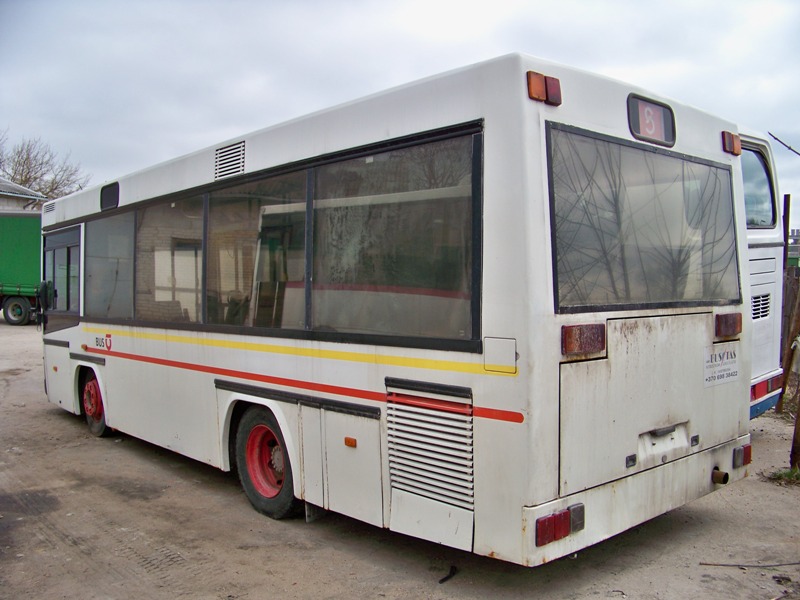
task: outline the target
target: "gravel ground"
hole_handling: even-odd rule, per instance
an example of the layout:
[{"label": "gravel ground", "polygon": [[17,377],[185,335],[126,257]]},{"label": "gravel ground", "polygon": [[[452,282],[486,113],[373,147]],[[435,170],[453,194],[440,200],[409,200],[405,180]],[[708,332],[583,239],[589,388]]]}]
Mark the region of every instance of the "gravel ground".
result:
[{"label": "gravel ground", "polygon": [[[752,422],[754,461],[751,477],[566,559],[531,569],[457,551],[382,530],[334,514],[309,525],[302,520],[271,521],[252,510],[233,476],[127,436],[99,439],[90,437],[82,420],[47,403],[43,390],[40,334],[35,327],[11,327],[1,322],[0,333],[0,597],[12,599],[191,598],[230,600],[272,598],[508,598],[755,599],[800,598],[800,486],[780,486],[759,475],[787,467],[792,423],[769,414]],[[456,574],[444,583],[438,582],[454,568]]]}]

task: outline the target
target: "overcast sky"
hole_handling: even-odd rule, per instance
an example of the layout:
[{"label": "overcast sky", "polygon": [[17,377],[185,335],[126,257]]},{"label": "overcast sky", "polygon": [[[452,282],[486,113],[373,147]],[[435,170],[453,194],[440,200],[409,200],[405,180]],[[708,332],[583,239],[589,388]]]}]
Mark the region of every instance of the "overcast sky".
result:
[{"label": "overcast sky", "polygon": [[[800,150],[800,3],[795,0],[654,1],[636,0],[297,0],[0,0],[0,131],[7,130],[10,145],[24,138],[40,137],[62,155],[67,154],[89,174],[94,185],[244,133],[419,78],[511,52],[522,52],[626,80],[762,131],[769,131]],[[800,157],[774,143],[782,192],[794,194],[793,227],[800,227]]]}]

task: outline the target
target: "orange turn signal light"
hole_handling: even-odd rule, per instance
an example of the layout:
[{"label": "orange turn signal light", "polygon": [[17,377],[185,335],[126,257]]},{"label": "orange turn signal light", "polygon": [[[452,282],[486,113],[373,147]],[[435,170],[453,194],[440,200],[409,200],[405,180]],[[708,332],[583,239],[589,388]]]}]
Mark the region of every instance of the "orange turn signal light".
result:
[{"label": "orange turn signal light", "polygon": [[344,441],[345,446],[353,448],[357,448],[357,439],[352,437],[346,437],[345,436]]}]

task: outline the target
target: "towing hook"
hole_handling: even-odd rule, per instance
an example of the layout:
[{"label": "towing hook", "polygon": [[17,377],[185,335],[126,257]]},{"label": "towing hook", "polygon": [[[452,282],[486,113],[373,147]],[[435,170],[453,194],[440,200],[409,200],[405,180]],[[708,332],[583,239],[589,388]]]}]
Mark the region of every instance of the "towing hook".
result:
[{"label": "towing hook", "polygon": [[729,473],[721,471],[718,467],[715,467],[712,472],[711,479],[714,484],[723,485],[727,484],[729,480]]}]

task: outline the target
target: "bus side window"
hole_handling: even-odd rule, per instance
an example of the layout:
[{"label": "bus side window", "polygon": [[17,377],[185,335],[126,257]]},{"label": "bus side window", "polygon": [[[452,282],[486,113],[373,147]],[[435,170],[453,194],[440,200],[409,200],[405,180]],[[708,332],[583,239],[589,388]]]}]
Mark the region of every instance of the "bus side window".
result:
[{"label": "bus side window", "polygon": [[748,228],[757,228],[774,227],[776,223],[776,215],[775,204],[773,200],[773,190],[766,162],[763,156],[755,150],[744,148],[741,158],[743,170],[745,201]]}]

